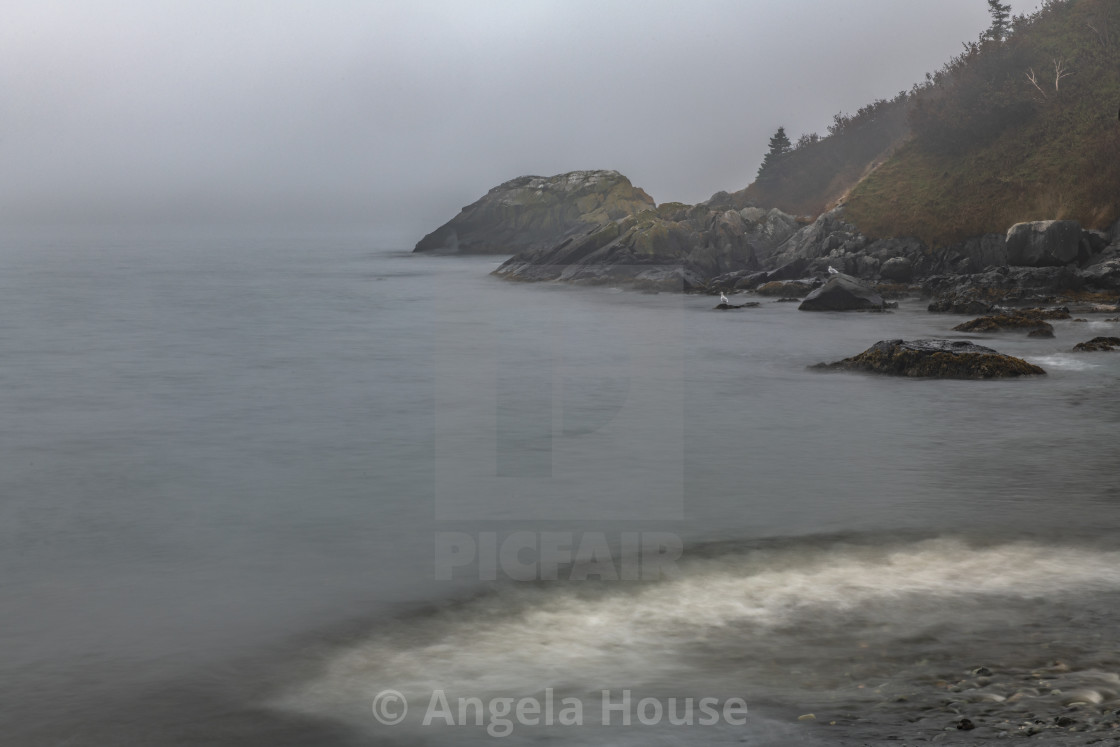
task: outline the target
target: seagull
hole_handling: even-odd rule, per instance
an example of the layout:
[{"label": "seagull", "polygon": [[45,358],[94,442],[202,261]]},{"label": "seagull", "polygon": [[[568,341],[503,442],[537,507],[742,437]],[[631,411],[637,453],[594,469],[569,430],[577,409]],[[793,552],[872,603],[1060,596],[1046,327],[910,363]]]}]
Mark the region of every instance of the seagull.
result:
[{"label": "seagull", "polygon": [[721,300],[721,303],[725,304],[729,304],[729,301],[725,294],[726,293],[721,292],[720,296]]},{"label": "seagull", "polygon": [[836,275],[840,274],[839,271],[830,265],[828,267],[828,273],[831,275]]}]

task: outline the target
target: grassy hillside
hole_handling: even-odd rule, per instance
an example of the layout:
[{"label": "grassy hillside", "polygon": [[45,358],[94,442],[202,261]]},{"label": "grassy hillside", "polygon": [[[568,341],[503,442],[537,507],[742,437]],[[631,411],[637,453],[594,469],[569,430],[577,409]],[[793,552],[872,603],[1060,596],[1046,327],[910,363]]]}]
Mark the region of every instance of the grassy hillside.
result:
[{"label": "grassy hillside", "polygon": [[867,174],[870,168],[887,157],[908,136],[907,111],[908,95],[904,91],[892,100],[879,100],[861,109],[854,115],[836,114],[827,136],[805,135],[788,152],[769,156],[756,181],[735,196],[743,203],[776,207],[790,214],[815,216],[830,208]]},{"label": "grassy hillside", "polygon": [[1120,217],[1120,4],[1115,0],[1052,0],[1033,16],[1016,18],[1005,41],[988,39],[967,45],[965,51],[912,92],[906,105],[911,137],[851,191],[846,203],[846,217],[870,236],[916,236],[933,245],[951,243],[970,236],[1003,231],[1018,221],[1064,218],[1075,219],[1088,227],[1106,229]]}]

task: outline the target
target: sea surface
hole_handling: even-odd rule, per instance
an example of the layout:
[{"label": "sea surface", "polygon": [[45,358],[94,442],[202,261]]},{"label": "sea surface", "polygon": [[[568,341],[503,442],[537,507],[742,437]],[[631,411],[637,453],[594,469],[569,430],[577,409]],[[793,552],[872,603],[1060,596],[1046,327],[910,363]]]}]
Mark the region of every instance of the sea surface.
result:
[{"label": "sea surface", "polygon": [[[488,276],[501,259],[417,256],[370,235],[279,237],[96,237],[71,232],[0,240],[0,741],[14,745],[189,745],[736,744],[872,744],[965,738],[956,725],[968,715],[974,739],[1020,734],[1023,723],[1071,712],[1074,726],[1037,735],[1050,743],[1089,744],[1120,705],[1120,397],[1120,354],[1073,354],[1073,343],[1120,330],[1101,315],[1056,323],[1054,340],[997,334],[985,343],[1044,366],[1048,376],[997,382],[908,380],[813,372],[806,366],[853,355],[881,339],[947,337],[960,318],[929,314],[916,299],[886,314],[818,314],[764,298],[758,308],[716,313],[712,297],[512,283]],[[665,710],[688,699],[742,700],[745,723],[671,724]],[[531,706],[505,735],[502,699],[543,701],[579,703],[581,724],[532,724]],[[398,705],[376,713],[374,698],[391,689],[408,702],[408,715],[389,726]],[[455,711],[422,723],[437,690]]]}]

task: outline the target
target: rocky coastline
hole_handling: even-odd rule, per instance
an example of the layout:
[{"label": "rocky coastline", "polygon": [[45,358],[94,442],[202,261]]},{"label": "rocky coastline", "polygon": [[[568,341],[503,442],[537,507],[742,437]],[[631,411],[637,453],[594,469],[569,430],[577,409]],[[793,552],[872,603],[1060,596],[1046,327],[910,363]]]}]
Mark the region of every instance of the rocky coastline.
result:
[{"label": "rocky coastline", "polygon": [[[1120,222],[1108,231],[1088,230],[1071,220],[1042,220],[1012,225],[1005,234],[981,235],[950,246],[930,246],[915,237],[876,238],[864,235],[845,216],[843,204],[815,217],[790,215],[777,209],[743,204],[742,194],[718,193],[700,204],[657,203],[620,173],[611,171],[580,171],[549,177],[519,177],[496,187],[417,244],[416,252],[502,253],[511,255],[492,275],[511,281],[608,285],[644,291],[724,295],[716,310],[751,309],[766,297],[775,302],[797,302],[802,311],[886,311],[900,298],[923,299],[929,312],[976,316],[951,328],[970,335],[1012,331],[1035,337],[1054,337],[1051,321],[1081,314],[1120,312]],[[943,378],[987,378],[1044,373],[1039,368],[989,350],[964,350],[952,341],[884,341],[857,356],[822,367]]]},{"label": "rocky coastline", "polygon": [[1012,225],[1006,233],[977,236],[950,246],[930,246],[916,237],[870,238],[845,219],[843,204],[817,216],[793,216],[774,208],[743,204],[741,196],[718,193],[700,204],[656,203],[649,195],[615,171],[578,171],[551,177],[523,176],[498,186],[417,243],[416,252],[512,255],[493,274],[506,280],[614,285],[648,291],[696,293],[752,293],[802,299],[820,289],[831,277],[830,270],[851,278],[885,300],[914,295],[929,300],[929,311],[983,316],[1000,307],[1071,305],[1092,310],[1115,311],[1120,292],[1120,223],[1108,231],[1087,230],[1070,220],[1043,220]]}]

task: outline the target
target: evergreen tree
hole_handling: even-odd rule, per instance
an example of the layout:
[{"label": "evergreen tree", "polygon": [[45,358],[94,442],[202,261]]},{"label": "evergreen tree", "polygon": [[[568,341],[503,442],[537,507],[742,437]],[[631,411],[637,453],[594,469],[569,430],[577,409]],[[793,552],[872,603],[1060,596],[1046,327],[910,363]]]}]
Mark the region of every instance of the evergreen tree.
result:
[{"label": "evergreen tree", "polygon": [[988,8],[989,12],[992,17],[992,24],[987,31],[985,36],[995,41],[1001,41],[1006,37],[1009,27],[1009,21],[1011,12],[1011,8],[1010,4],[1000,3],[999,0],[987,0]]},{"label": "evergreen tree", "polygon": [[769,145],[769,150],[765,156],[758,172],[757,178],[763,178],[764,174],[768,172],[772,172],[774,167],[784,156],[792,151],[792,144],[785,132],[784,126],[780,126],[774,135],[770,138]]}]

